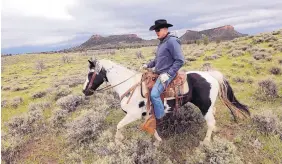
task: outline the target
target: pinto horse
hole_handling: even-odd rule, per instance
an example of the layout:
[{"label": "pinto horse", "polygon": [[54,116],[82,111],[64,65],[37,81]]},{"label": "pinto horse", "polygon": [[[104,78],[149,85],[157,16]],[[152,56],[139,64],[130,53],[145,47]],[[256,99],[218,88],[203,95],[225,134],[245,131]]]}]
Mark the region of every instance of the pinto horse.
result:
[{"label": "pinto horse", "polygon": [[[142,96],[141,91],[141,87],[139,84],[130,96],[123,96],[128,90],[141,81],[142,73],[130,70],[120,65],[108,60],[89,60],[89,72],[83,87],[83,93],[87,96],[93,95],[99,86],[105,82],[109,83],[114,90],[121,98],[121,108],[126,114],[124,118],[118,123],[115,138],[118,142],[124,138],[120,130],[126,125],[137,120],[142,118],[142,116],[146,115],[146,107],[147,99]],[[228,107],[235,120],[237,116],[243,116],[248,117],[250,113],[247,106],[242,104],[237,100],[229,83],[219,71],[191,71],[187,72],[186,71],[188,84],[189,92],[183,96],[180,106],[182,106],[188,102],[190,102],[197,106],[201,111],[207,123],[208,129],[203,143],[210,143],[211,135],[215,127],[215,120],[214,116],[216,108],[214,106],[218,95],[224,104]],[[176,99],[164,100],[165,112],[166,113],[172,112],[175,107]],[[158,142],[162,140],[156,129],[154,135]]]}]

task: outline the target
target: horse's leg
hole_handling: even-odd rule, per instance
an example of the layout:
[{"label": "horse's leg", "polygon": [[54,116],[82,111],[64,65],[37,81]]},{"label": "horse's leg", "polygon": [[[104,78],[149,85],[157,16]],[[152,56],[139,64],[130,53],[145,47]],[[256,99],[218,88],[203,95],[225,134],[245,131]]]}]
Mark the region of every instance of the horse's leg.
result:
[{"label": "horse's leg", "polygon": [[[204,117],[207,123],[208,128],[205,139],[204,138],[204,143],[209,143],[211,139],[212,132],[216,129],[215,124],[216,122],[214,116],[216,109],[214,106],[216,101],[216,98],[218,94],[219,90],[218,87],[219,89],[218,85],[212,85],[209,96],[210,100],[211,103],[205,116]],[[215,84],[217,84],[216,82]]]},{"label": "horse's leg", "polygon": [[128,114],[118,123],[117,128],[117,129],[115,137],[116,141],[119,140],[123,140],[124,138],[124,137],[121,132],[121,129],[126,125],[139,119],[138,117],[131,114]]},{"label": "horse's leg", "polygon": [[205,143],[209,143],[211,138],[211,135],[213,131],[215,128],[215,123],[216,123],[213,112],[213,110],[212,112],[213,108],[212,105],[209,109],[208,113],[204,116],[205,119],[207,123],[208,128],[205,138],[203,142]]}]

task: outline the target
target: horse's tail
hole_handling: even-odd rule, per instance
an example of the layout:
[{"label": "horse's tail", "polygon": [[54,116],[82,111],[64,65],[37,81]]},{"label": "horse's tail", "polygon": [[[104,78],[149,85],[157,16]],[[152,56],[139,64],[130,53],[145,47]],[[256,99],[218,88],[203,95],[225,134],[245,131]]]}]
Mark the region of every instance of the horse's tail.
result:
[{"label": "horse's tail", "polygon": [[218,81],[220,85],[219,95],[220,99],[230,110],[230,111],[236,121],[236,115],[240,117],[241,116],[248,117],[250,116],[250,112],[247,106],[243,104],[240,103],[236,98],[233,92],[233,90],[228,82],[224,77],[222,73],[218,71],[208,71],[208,73]]}]

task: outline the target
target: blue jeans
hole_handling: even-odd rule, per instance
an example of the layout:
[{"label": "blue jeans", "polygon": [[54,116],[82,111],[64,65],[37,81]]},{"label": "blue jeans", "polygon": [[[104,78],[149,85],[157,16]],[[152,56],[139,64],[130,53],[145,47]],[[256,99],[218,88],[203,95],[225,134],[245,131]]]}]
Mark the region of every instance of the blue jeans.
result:
[{"label": "blue jeans", "polygon": [[156,118],[159,119],[163,117],[165,115],[164,110],[164,105],[162,101],[160,96],[161,94],[169,84],[174,78],[176,76],[172,76],[174,77],[170,77],[164,84],[161,83],[160,78],[158,78],[152,89],[150,97],[153,105]]}]

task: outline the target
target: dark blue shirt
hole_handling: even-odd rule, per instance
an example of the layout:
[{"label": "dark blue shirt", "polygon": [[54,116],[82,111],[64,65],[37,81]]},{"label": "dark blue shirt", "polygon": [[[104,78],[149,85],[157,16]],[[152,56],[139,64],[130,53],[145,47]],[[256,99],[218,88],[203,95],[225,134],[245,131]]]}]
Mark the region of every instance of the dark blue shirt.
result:
[{"label": "dark blue shirt", "polygon": [[176,37],[171,35],[167,35],[163,40],[161,40],[158,46],[156,55],[155,59],[148,63],[148,68],[152,68],[155,67],[155,72],[159,74],[166,73],[168,73],[170,76],[174,76],[181,67],[183,66],[184,62],[184,57],[182,53],[180,42],[180,40]]}]

